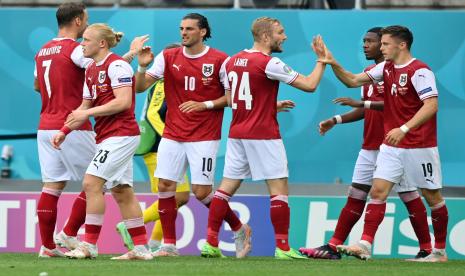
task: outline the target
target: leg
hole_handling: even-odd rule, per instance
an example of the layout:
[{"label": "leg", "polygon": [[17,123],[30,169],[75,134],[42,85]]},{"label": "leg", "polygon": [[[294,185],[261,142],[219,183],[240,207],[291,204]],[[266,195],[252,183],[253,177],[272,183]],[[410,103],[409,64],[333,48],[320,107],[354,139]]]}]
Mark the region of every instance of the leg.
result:
[{"label": "leg", "polygon": [[176,229],[175,222],[177,215],[177,207],[175,198],[176,190],[176,182],[170,180],[164,179],[160,179],[158,187],[159,193],[159,209],[160,219],[164,235],[164,244],[176,246]]},{"label": "leg", "polygon": [[290,210],[288,204],[288,187],[287,178],[282,178],[280,179],[270,179],[266,181],[270,195],[271,204],[270,207],[270,211],[271,221],[273,225],[275,234],[276,247],[284,251],[289,251],[290,249],[288,242],[288,233],[290,221]]},{"label": "leg", "polygon": [[146,236],[146,232],[142,216],[142,212],[138,201],[135,195],[132,187],[128,185],[119,185],[111,189],[113,196],[118,204],[123,220],[130,235],[133,242],[134,246],[143,246],[147,244]]},{"label": "leg", "polygon": [[399,192],[399,196],[406,206],[409,213],[409,218],[418,240],[419,244],[420,250],[416,257],[424,257],[431,253],[431,241],[427,219],[426,209],[424,205],[417,190],[411,191]]},{"label": "leg", "polygon": [[86,174],[83,181],[83,190],[85,191],[87,204],[86,209],[85,230],[85,234],[84,241],[90,244],[96,244],[102,227],[105,209],[105,203],[104,194],[102,193],[103,187],[106,181],[105,179],[92,175]]},{"label": "leg", "polygon": [[44,183],[41,195],[38,202],[37,211],[40,233],[42,241],[43,246],[48,249],[52,250],[56,248],[54,240],[54,233],[56,224],[57,214],[57,208],[58,200],[67,182],[61,181],[63,182],[52,182]]},{"label": "leg", "polygon": [[435,238],[435,244],[434,248],[441,250],[445,249],[446,245],[447,230],[448,222],[448,210],[440,189],[433,190],[427,189],[421,189],[422,193],[426,200],[431,210],[431,214],[434,232]]},{"label": "leg", "polygon": [[71,209],[71,213],[62,231],[59,232],[55,237],[55,242],[58,246],[66,248],[69,250],[73,250],[79,245],[79,241],[77,237],[77,234],[81,226],[85,223],[86,211],[86,196],[83,190],[76,198]]}]

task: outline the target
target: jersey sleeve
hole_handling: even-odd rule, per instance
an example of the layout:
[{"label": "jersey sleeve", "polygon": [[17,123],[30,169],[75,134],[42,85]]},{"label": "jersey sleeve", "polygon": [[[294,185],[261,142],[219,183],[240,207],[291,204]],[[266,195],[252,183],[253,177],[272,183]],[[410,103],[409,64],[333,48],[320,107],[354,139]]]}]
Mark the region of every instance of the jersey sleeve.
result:
[{"label": "jersey sleeve", "polygon": [[230,59],[230,57],[227,57],[222,64],[220,68],[219,75],[220,80],[225,90],[230,90],[230,87],[227,75],[226,69],[226,65],[227,63]]},{"label": "jersey sleeve", "polygon": [[292,83],[298,76],[299,74],[277,57],[273,57],[267,64],[265,71],[266,74],[269,79],[276,80],[287,83],[288,84]]},{"label": "jersey sleeve", "polygon": [[86,82],[84,80],[83,91],[83,99],[90,100],[94,99],[93,98],[93,97],[90,91]]},{"label": "jersey sleeve", "polygon": [[155,58],[153,64],[146,72],[147,74],[156,79],[163,78],[165,66],[165,61],[163,52],[162,50]]},{"label": "jersey sleeve", "polygon": [[116,89],[122,87],[128,86],[132,86],[132,78],[134,74],[132,67],[126,62],[122,60],[115,60],[109,65],[108,70],[108,74],[111,81],[111,85],[113,89]]},{"label": "jersey sleeve", "polygon": [[383,61],[375,66],[369,70],[365,72],[373,81],[375,83],[383,81],[384,77],[383,76],[383,72],[385,64],[385,61]]},{"label": "jersey sleeve", "polygon": [[82,45],[77,45],[74,49],[71,54],[71,58],[75,65],[81,68],[87,68],[90,63],[92,63],[93,59],[84,57]]},{"label": "jersey sleeve", "polygon": [[426,68],[423,68],[416,70],[414,74],[411,79],[413,85],[420,99],[424,100],[431,97],[437,97],[438,93],[436,85],[434,73],[430,70]]}]

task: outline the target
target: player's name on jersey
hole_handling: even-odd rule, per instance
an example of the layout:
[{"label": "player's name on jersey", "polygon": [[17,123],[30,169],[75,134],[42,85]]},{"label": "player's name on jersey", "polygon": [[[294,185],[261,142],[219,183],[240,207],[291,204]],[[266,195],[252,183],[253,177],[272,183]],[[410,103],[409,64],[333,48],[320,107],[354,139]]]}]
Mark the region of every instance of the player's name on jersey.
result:
[{"label": "player's name on jersey", "polygon": [[236,58],[234,62],[234,66],[247,67],[247,65],[248,59],[242,58]]},{"label": "player's name on jersey", "polygon": [[38,56],[46,56],[55,54],[59,54],[61,50],[62,46],[58,45],[59,46],[55,46],[48,48],[42,48],[39,52]]}]

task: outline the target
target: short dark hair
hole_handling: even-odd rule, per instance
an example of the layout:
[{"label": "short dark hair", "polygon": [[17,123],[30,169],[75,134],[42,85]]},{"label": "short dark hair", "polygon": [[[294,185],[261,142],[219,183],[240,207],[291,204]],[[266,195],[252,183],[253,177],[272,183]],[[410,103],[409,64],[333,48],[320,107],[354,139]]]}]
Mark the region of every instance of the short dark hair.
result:
[{"label": "short dark hair", "polygon": [[380,37],[382,36],[381,31],[384,28],[380,27],[374,27],[370,28],[368,31],[367,29],[367,34],[368,32],[375,33]]},{"label": "short dark hair", "polygon": [[57,10],[56,15],[58,26],[60,27],[68,25],[74,18],[78,17],[82,18],[84,14],[84,11],[86,8],[85,4],[81,2],[67,2],[60,5]]},{"label": "short dark hair", "polygon": [[198,27],[201,29],[206,29],[206,33],[204,37],[203,36],[203,41],[205,41],[209,38],[211,38],[211,29],[209,25],[208,21],[206,17],[198,13],[190,13],[186,15],[185,15],[182,20],[190,19],[197,20],[198,22]]},{"label": "short dark hair", "polygon": [[410,51],[411,46],[413,43],[413,35],[411,31],[406,27],[398,25],[392,25],[394,26],[389,26],[384,28],[381,30],[381,34],[383,35],[387,34],[398,39],[399,39],[407,44],[407,47]]}]

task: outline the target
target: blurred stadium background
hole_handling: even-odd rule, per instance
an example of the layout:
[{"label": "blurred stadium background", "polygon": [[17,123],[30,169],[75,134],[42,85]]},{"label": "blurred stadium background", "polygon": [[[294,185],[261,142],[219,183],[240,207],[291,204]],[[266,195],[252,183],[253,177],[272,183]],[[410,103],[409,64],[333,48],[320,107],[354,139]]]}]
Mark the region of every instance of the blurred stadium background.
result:
[{"label": "blurred stadium background", "polygon": [[[125,53],[134,35],[151,34],[150,44],[157,53],[167,44],[179,40],[178,28],[180,19],[188,12],[197,11],[207,16],[212,27],[212,39],[207,43],[230,54],[253,45],[249,27],[253,19],[265,15],[278,18],[284,25],[288,38],[279,57],[301,73],[311,72],[315,58],[310,47],[311,38],[320,33],[337,59],[349,70],[359,72],[371,62],[365,60],[361,47],[363,34],[371,27],[399,24],[408,26],[414,33],[413,55],[430,65],[436,75],[440,96],[438,119],[438,136],[444,183],[450,214],[448,248],[449,258],[465,260],[465,216],[463,212],[465,201],[465,173],[465,148],[464,144],[465,126],[461,121],[465,116],[465,31],[465,0],[194,0],[93,0],[84,2],[88,7],[91,23],[104,22],[125,33],[124,41],[113,51],[120,54]],[[2,176],[0,180],[0,252],[37,252],[40,241],[35,213],[36,199],[41,188],[40,173],[35,136],[40,108],[40,97],[33,89],[34,55],[41,45],[56,35],[55,9],[63,1],[47,0],[0,0],[0,51],[2,58],[0,65],[0,81],[3,85],[0,103],[0,148],[4,149],[1,162]],[[347,108],[334,105],[330,100],[342,96],[360,97],[360,89],[346,89],[328,68],[317,91],[310,95],[299,92],[286,85],[281,86],[279,99],[293,99],[298,106],[289,113],[278,115],[289,160],[292,216],[291,221],[291,242],[293,246],[319,246],[330,237],[340,210],[345,201],[346,184],[351,183],[352,169],[362,141],[362,123],[340,125],[323,137],[317,134],[317,125],[319,121],[333,115],[345,112]],[[254,229],[254,255],[267,256],[273,253],[272,231],[268,215],[268,199],[265,187],[261,183],[247,182],[233,201],[233,207]],[[414,255],[418,249],[405,209],[395,197],[390,199],[387,213],[374,247],[375,257],[402,257]],[[179,245],[183,254],[198,254],[198,247],[205,234],[207,211],[193,200],[180,210]],[[112,228],[119,219],[117,209],[109,198],[104,232],[100,246],[102,253],[114,253],[123,251]],[[156,197],[149,194],[148,178],[142,159],[136,156],[135,171],[136,188],[143,204],[150,204]],[[75,192],[80,190],[80,183],[71,183],[60,202],[58,229],[63,225]],[[216,180],[220,181],[224,162],[225,144],[224,138],[218,157]],[[221,246],[227,253],[233,251],[231,233],[225,229]],[[223,138],[227,137],[231,113],[227,110],[223,126]],[[361,226],[359,223],[350,238],[352,242],[360,237]],[[137,116],[139,116],[145,94],[137,96]]]}]

